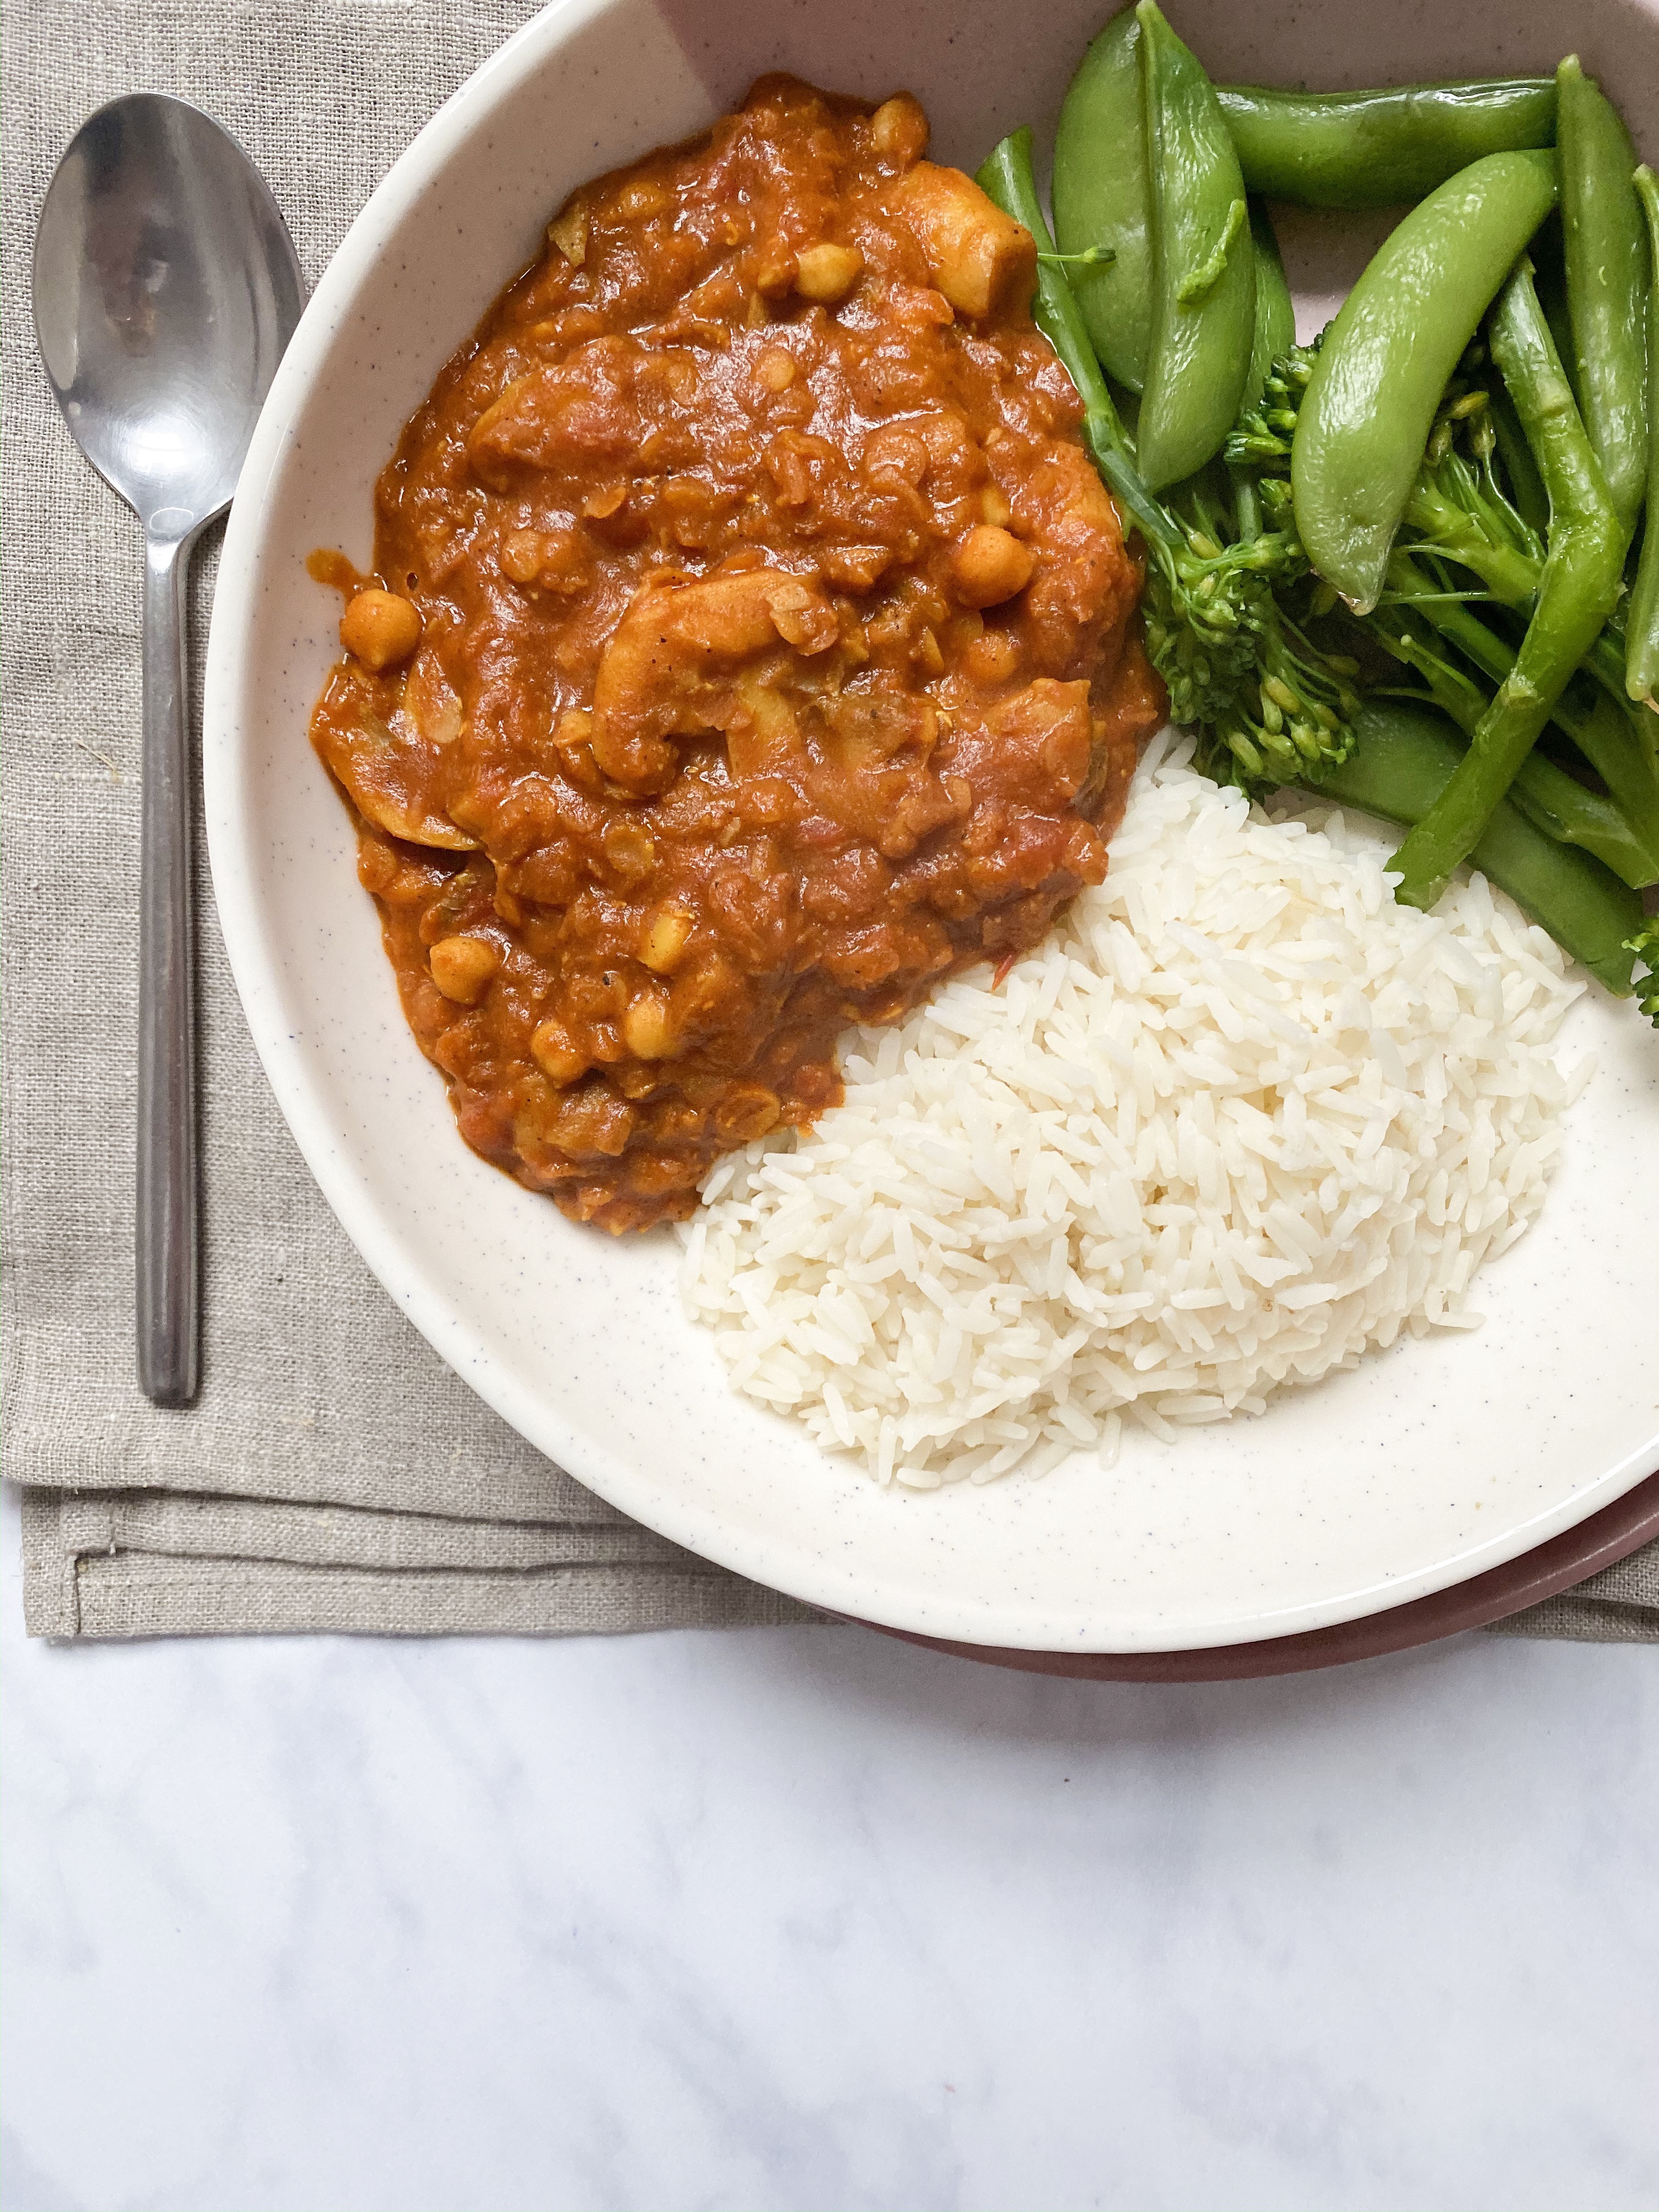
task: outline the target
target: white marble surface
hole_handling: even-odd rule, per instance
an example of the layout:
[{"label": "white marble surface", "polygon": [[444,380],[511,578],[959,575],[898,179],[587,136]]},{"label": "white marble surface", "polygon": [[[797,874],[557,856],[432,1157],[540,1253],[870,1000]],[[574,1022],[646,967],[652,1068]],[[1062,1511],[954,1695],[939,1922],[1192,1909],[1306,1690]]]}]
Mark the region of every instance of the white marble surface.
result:
[{"label": "white marble surface", "polygon": [[753,1632],[550,1644],[257,1641],[71,1650],[24,1645],[9,1505],[3,1591],[3,2212],[1067,2212],[1067,2208],[1627,2209],[1659,2203],[1659,1656],[1650,1650],[1520,1644],[1477,1638],[1334,1675],[1234,1687],[1166,1689],[1055,1684],[937,1660],[854,1631]]}]

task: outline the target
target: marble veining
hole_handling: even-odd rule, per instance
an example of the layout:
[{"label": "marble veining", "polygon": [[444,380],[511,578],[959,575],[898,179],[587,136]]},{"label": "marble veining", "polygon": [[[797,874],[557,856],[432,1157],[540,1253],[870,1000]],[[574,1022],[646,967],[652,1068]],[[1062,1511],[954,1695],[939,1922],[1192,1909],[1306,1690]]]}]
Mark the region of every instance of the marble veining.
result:
[{"label": "marble veining", "polygon": [[1465,1639],[1313,1679],[1191,1689],[1064,1684],[950,1662],[852,1629],[762,1630],[556,1643],[270,1640],[69,1649],[23,1644],[12,1502],[4,1543],[3,2036],[5,2212],[1064,2212],[1097,2207],[1392,2212],[1649,2212],[1658,2198],[1659,1673],[1648,1650]]}]

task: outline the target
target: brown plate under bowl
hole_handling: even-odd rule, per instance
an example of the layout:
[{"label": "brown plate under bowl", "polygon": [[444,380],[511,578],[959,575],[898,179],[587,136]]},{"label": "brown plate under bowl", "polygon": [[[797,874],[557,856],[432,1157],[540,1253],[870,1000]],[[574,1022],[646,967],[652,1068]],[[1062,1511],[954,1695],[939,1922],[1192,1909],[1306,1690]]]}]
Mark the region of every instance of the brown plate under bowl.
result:
[{"label": "brown plate under bowl", "polygon": [[1316,1631],[1224,1646],[1137,1653],[1025,1650],[944,1640],[888,1627],[879,1632],[932,1650],[1021,1671],[1078,1679],[1171,1683],[1241,1680],[1317,1669],[1407,1650],[1496,1621],[1559,1594],[1659,1538],[1659,1470],[1611,1505],[1516,1559],[1441,1592],[1378,1613]]}]

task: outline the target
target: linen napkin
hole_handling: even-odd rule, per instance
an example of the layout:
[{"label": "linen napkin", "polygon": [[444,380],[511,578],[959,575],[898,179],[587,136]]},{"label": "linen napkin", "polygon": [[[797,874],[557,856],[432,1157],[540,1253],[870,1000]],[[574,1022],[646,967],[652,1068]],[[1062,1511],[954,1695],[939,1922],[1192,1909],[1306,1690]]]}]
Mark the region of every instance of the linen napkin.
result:
[{"label": "linen napkin", "polygon": [[[3,1348],[5,1473],[24,1486],[25,1609],[32,1632],[64,1638],[275,1631],[572,1632],[820,1620],[811,1609],[712,1567],[627,1521],[536,1453],[440,1362],[370,1276],[311,1182],[266,1085],[240,1013],[198,854],[205,1307],[203,1394],[189,1412],[157,1410],[138,1394],[132,1370],[132,1245],[138,807],[140,538],[136,525],[70,445],[34,359],[27,289],[32,228],[55,161],[87,112],[135,87],[175,92],[207,107],[243,142],[270,181],[313,280],[378,178],[431,112],[533,9],[510,0],[12,0],[4,47],[3,453],[3,973],[6,1012]],[[1524,1633],[1659,1639],[1659,1547],[1508,1626]],[[210,539],[196,560],[192,633],[197,717],[216,549]]]}]

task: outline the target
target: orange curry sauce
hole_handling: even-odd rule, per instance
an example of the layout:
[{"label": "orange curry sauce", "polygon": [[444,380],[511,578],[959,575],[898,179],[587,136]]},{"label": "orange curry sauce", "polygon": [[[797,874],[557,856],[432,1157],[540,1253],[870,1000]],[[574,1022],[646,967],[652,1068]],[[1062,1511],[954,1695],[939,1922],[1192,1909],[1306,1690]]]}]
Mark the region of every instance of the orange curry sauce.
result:
[{"label": "orange curry sauce", "polygon": [[356,809],[362,879],[378,902],[408,1021],[447,1079],[466,1141],[574,1216],[617,1231],[689,1214],[713,1158],[780,1125],[807,1121],[839,1097],[836,1039],[848,1024],[896,1020],[952,970],[1032,945],[1079,886],[1100,881],[1139,741],[1160,718],[1158,687],[1129,628],[1140,586],[1115,511],[1079,441],[1075,392],[1030,318],[1034,245],[960,173],[925,161],[926,117],[902,94],[873,110],[772,77],[707,135],[584,187],[550,225],[546,254],[504,294],[409,424],[377,488],[376,589],[327,556],[313,570],[349,593],[341,659],[314,714],[313,739]]}]

